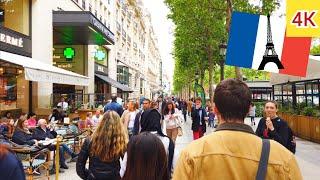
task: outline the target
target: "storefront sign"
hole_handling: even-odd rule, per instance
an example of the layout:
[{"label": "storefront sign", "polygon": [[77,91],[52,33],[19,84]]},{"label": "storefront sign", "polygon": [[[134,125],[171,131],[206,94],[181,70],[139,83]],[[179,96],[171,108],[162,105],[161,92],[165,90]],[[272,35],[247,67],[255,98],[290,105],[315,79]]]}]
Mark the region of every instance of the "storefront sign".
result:
[{"label": "storefront sign", "polygon": [[90,19],[90,23],[95,27],[99,29],[108,39],[112,40],[113,43],[115,38],[113,33],[106,27],[97,19],[93,16],[91,16]]},{"label": "storefront sign", "polygon": [[31,38],[29,37],[14,31],[9,29],[2,26],[0,26],[0,50],[22,55],[27,56],[31,56]]},{"label": "storefront sign", "polygon": [[5,14],[4,9],[0,9],[0,23],[3,22],[4,22],[4,12]]},{"label": "storefront sign", "polygon": [[108,75],[108,68],[105,66],[101,65],[97,63],[95,63],[95,72],[100,72],[101,75],[101,73],[107,75]]}]

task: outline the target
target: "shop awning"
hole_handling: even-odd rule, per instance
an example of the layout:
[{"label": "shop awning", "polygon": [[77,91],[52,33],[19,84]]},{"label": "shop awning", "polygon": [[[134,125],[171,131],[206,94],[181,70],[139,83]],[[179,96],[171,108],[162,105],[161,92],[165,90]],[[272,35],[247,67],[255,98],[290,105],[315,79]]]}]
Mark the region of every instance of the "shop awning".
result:
[{"label": "shop awning", "polygon": [[123,91],[124,92],[133,92],[133,90],[129,88],[129,87],[118,82],[107,76],[98,74],[95,74],[95,76],[108,83],[112,86],[113,86]]},{"label": "shop awning", "polygon": [[35,59],[23,56],[10,53],[2,51],[0,51],[0,61],[3,61],[21,66],[24,68],[25,75],[25,79],[30,81],[45,82],[74,85],[84,86],[88,86],[89,84],[89,78],[85,76],[80,75],[54,66],[40,61]]},{"label": "shop awning", "polygon": [[113,33],[98,19],[89,11],[53,11],[53,38],[54,44],[59,45],[86,45],[90,44],[99,45],[109,45],[114,44],[114,40],[115,38]]}]

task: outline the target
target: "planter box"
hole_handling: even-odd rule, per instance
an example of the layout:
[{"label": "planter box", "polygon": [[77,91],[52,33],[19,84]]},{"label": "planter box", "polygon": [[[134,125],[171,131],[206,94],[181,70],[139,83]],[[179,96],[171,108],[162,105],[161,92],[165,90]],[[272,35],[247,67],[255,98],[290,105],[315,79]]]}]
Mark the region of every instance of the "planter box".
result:
[{"label": "planter box", "polygon": [[301,138],[315,142],[320,143],[320,120],[319,118],[306,116],[289,114],[290,113],[279,112],[278,114],[282,119],[286,121],[291,129],[292,129],[296,136]]}]

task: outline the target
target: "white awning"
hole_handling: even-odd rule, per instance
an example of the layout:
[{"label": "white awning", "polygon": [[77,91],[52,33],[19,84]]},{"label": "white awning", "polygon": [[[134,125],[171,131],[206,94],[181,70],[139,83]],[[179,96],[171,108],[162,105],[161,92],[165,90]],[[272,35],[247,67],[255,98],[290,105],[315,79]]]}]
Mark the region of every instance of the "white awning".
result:
[{"label": "white awning", "polygon": [[0,51],[0,60],[1,60],[14,64],[18,65],[23,67],[25,72],[25,79],[30,81],[47,82],[53,83],[64,84],[84,86],[88,86],[89,84],[89,78],[85,76],[74,73],[75,72],[68,71],[40,61],[35,59],[23,56],[10,53],[2,51]]}]

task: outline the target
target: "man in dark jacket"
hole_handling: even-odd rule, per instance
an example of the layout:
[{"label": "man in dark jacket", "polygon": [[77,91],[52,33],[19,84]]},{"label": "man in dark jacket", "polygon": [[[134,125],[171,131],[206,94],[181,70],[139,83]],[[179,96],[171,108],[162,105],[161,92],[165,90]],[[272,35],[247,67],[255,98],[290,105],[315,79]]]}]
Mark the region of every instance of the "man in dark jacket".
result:
[{"label": "man in dark jacket", "polygon": [[123,107],[118,103],[117,102],[117,96],[112,96],[111,98],[112,102],[106,105],[105,104],[104,111],[105,112],[109,110],[111,110],[117,112],[120,117],[122,116],[123,111]]},{"label": "man in dark jacket", "polygon": [[196,106],[193,108],[192,109],[191,115],[192,119],[192,128],[191,128],[193,132],[193,136],[194,140],[198,139],[202,137],[206,131],[206,122],[205,122],[207,118],[207,114],[205,109],[201,106],[202,100],[199,96],[195,101]]},{"label": "man in dark jacket", "polygon": [[[38,122],[38,126],[35,130],[33,134],[33,137],[38,140],[43,140],[54,139],[54,136],[56,136],[56,132],[52,130],[51,130],[47,127],[47,123],[45,119],[40,119]],[[73,158],[77,157],[77,156],[66,144],[62,144],[60,147],[60,155],[59,153],[60,160],[60,164],[61,168],[68,169],[68,167],[65,163],[64,154],[66,152]],[[55,150],[55,146],[53,145],[48,148],[51,150]]]},{"label": "man in dark jacket", "polygon": [[134,124],[133,135],[135,135],[139,134],[141,129],[140,122],[141,118],[141,114],[148,109],[150,109],[151,103],[152,102],[148,99],[144,99],[142,105],[143,103],[142,110],[140,110],[137,114],[135,118]]},{"label": "man in dark jacket", "polygon": [[264,110],[266,114],[266,118],[262,118],[259,122],[256,132],[257,135],[262,138],[267,139],[272,139],[278,142],[284,146],[287,147],[288,135],[288,126],[286,122],[278,117],[276,113],[277,113],[278,109],[277,108],[277,103],[273,101],[270,101],[265,104]]}]

